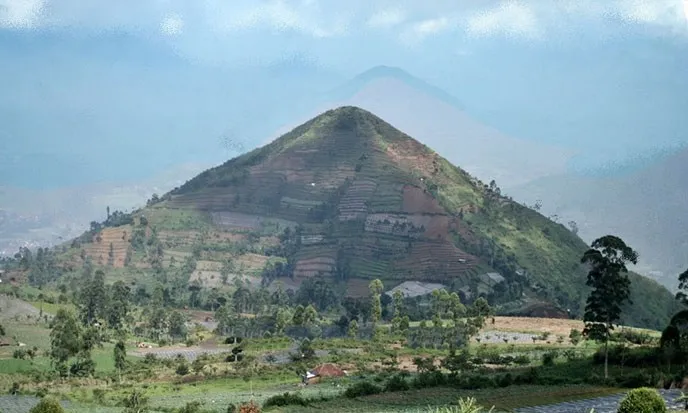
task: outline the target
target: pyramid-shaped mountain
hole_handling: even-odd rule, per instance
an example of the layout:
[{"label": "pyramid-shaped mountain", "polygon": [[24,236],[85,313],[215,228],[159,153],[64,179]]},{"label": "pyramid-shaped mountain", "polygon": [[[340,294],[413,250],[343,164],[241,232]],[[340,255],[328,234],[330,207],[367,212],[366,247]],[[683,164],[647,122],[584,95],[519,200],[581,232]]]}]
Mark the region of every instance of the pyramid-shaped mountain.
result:
[{"label": "pyramid-shaped mountain", "polygon": [[[134,264],[141,267],[160,258],[165,264],[192,256],[194,269],[188,282],[219,288],[233,285],[230,278],[241,276],[262,285],[277,280],[294,289],[310,277],[321,277],[343,293],[353,296],[367,295],[370,280],[381,279],[387,290],[398,286],[418,295],[440,284],[459,292],[465,301],[484,294],[504,312],[551,315],[580,315],[585,298],[585,270],[578,262],[587,245],[563,226],[501,195],[497,184],[485,185],[420,143],[370,113],[356,107],[343,107],[325,112],[265,146],[206,171],[134,214],[135,224],[128,228],[106,228],[98,237],[114,240],[110,260],[114,266],[124,265],[126,248],[130,262],[146,255],[148,259]],[[633,274],[633,294],[636,304],[651,300],[649,305],[635,305],[626,314],[628,323],[660,326],[674,309],[670,292],[648,279]],[[86,255],[106,254],[104,245]],[[127,237],[131,246],[121,245]]]}]

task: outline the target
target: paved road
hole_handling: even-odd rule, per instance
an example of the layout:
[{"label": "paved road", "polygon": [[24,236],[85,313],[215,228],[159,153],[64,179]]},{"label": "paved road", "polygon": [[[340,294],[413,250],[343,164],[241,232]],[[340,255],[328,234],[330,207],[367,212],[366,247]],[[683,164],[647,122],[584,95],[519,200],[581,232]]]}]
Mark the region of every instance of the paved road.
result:
[{"label": "paved road", "polygon": [[[587,413],[594,408],[596,413],[616,413],[620,402],[626,393],[621,394],[591,399],[567,402],[549,405],[516,409],[513,411],[516,413]],[[682,410],[683,405],[673,401],[682,394],[680,390],[660,390],[670,410]]]}]

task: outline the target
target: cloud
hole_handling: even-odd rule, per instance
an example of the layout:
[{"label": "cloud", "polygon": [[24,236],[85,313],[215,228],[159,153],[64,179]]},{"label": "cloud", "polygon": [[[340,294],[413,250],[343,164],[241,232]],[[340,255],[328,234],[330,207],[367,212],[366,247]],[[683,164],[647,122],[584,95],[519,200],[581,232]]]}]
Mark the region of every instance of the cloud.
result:
[{"label": "cloud", "polygon": [[399,25],[406,20],[406,14],[400,9],[393,8],[378,11],[373,14],[367,21],[367,25],[372,28],[382,28],[386,29],[394,27]]},{"label": "cloud", "polygon": [[293,31],[309,35],[318,38],[330,37],[345,34],[348,28],[348,13],[341,11],[337,13],[328,13],[320,8],[320,3],[313,0],[303,0],[298,5],[282,0],[269,0],[257,5],[253,5],[239,9],[225,5],[217,5],[215,23],[215,27],[224,32],[228,32],[264,29],[278,31]]},{"label": "cloud", "polygon": [[436,18],[428,19],[415,22],[405,28],[400,35],[401,42],[408,46],[417,46],[428,38],[444,33],[456,28],[456,25],[454,19],[446,16]]},{"label": "cloud", "polygon": [[172,15],[164,18],[160,26],[161,31],[166,35],[173,36],[181,33],[184,25],[182,18],[176,15]]},{"label": "cloud", "polygon": [[39,23],[41,16],[44,10],[45,0],[0,0],[0,28],[22,29],[33,28]]},{"label": "cloud", "polygon": [[528,6],[515,1],[506,1],[491,9],[485,10],[475,13],[467,19],[466,30],[469,35],[480,37],[495,35],[503,35],[519,37],[534,37],[539,35],[541,30],[538,19],[535,12]]},{"label": "cloud", "polygon": [[410,0],[347,0],[196,0],[192,2],[183,0],[88,0],[86,7],[84,0],[0,0],[0,28],[31,29],[51,26],[95,30],[116,28],[120,30],[147,31],[161,35],[192,36],[206,38],[243,32],[290,32],[319,39],[347,36],[370,35],[374,32],[386,32],[399,36],[402,42],[421,42],[446,33],[464,33],[473,37],[548,38],[559,33],[571,33],[571,29],[589,31],[591,22],[607,28],[610,20],[622,21],[628,25],[646,26],[658,29],[658,33],[675,34],[678,29],[688,33],[686,0],[437,0],[430,1]]},{"label": "cloud", "polygon": [[642,24],[658,24],[662,25],[667,24],[672,26],[681,23],[685,23],[686,19],[684,5],[679,1],[641,0],[626,0],[622,2],[618,2],[617,7],[618,13],[620,17],[630,22]]}]

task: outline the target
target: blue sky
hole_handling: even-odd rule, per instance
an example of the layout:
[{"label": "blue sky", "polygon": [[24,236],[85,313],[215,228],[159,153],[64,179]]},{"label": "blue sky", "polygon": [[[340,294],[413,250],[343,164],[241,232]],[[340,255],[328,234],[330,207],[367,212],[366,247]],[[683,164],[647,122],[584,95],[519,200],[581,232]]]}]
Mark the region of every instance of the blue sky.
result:
[{"label": "blue sky", "polygon": [[688,142],[688,80],[688,17],[684,0],[577,0],[501,1],[492,0],[434,1],[340,1],[310,0],[196,1],[0,0],[0,86],[5,92],[0,99],[0,185],[72,185],[95,179],[135,179],[182,162],[216,162],[229,155],[219,151],[218,137],[229,132],[239,134],[249,147],[260,142],[281,123],[288,123],[294,108],[310,104],[308,98],[378,64],[398,66],[454,94],[472,114],[514,135],[568,146],[587,145],[585,166],[636,155],[654,147]]}]

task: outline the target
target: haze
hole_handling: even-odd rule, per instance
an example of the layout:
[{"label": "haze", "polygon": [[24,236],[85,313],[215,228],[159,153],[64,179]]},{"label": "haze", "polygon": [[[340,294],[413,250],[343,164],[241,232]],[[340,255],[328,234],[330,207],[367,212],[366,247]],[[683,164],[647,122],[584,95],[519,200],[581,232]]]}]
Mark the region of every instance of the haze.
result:
[{"label": "haze", "polygon": [[[495,179],[507,193],[522,202],[542,201],[543,211],[565,222],[576,219],[586,242],[605,231],[616,231],[644,253],[640,268],[645,275],[675,279],[676,270],[688,266],[688,226],[679,218],[685,204],[686,185],[661,168],[688,142],[688,3],[684,1],[460,1],[392,1],[203,1],[93,2],[36,0],[0,0],[0,182],[0,250],[12,255],[20,245],[48,244],[79,234],[92,219],[104,220],[106,206],[127,210],[141,205],[155,192],[161,195],[201,171],[262,144],[326,109],[350,103],[367,108],[486,182]],[[624,195],[645,207],[600,212],[595,203],[612,201],[589,197],[593,187],[624,181]],[[672,193],[671,209],[652,195],[659,182]],[[636,225],[650,214],[666,225]],[[651,169],[654,181],[636,178]],[[664,242],[653,232],[668,227]]]}]

